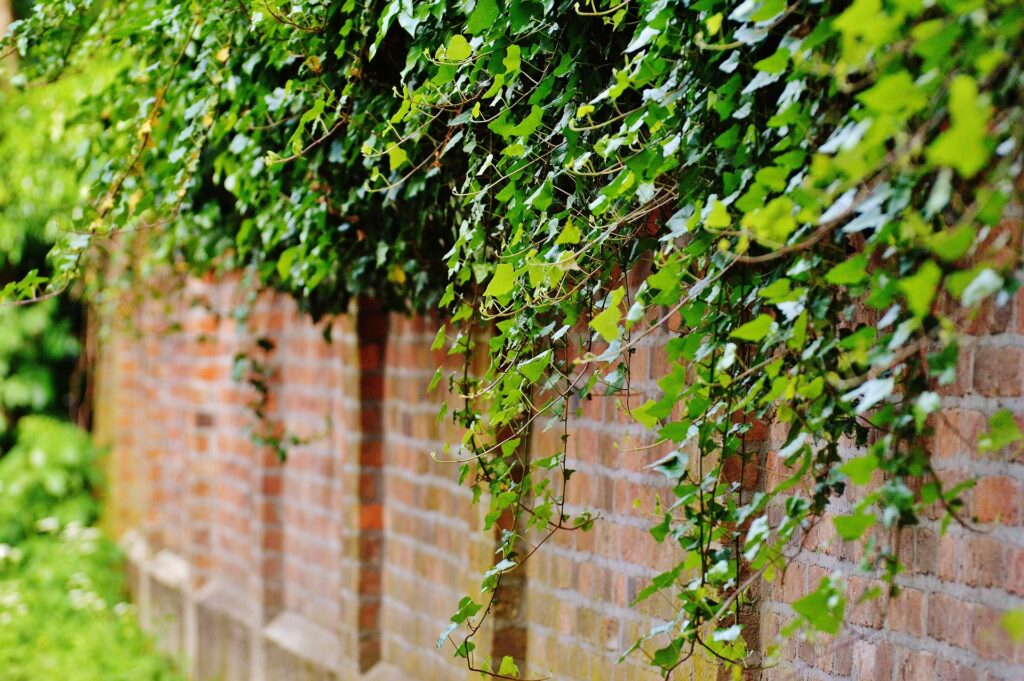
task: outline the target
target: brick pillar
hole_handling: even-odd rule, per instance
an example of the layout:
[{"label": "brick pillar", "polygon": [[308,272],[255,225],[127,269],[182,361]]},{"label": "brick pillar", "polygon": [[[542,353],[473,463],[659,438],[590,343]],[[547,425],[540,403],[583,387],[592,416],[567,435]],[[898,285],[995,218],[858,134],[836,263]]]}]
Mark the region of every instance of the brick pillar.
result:
[{"label": "brick pillar", "polygon": [[358,471],[358,538],[357,542],[358,666],[364,673],[381,658],[381,638],[380,621],[382,572],[384,487],[383,480],[383,442],[384,370],[383,365],[388,333],[388,316],[374,299],[362,297],[358,305],[356,334],[359,351],[359,391],[358,414],[359,434],[356,452]]}]

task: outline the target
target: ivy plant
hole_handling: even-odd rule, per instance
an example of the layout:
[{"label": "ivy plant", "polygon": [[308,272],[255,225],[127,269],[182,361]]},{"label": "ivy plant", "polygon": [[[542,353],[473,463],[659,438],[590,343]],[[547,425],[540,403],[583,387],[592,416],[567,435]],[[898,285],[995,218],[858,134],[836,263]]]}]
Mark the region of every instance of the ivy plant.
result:
[{"label": "ivy plant", "polygon": [[[517,569],[556,532],[586,531],[600,518],[564,504],[573,470],[566,456],[582,402],[609,398],[667,452],[649,463],[672,483],[672,500],[658,505],[651,533],[683,557],[637,596],[667,595],[675,614],[632,646],[667,678],[699,650],[737,669],[768,665],[772,657],[747,648],[742,616],[760,582],[776,578],[816,524],[828,521],[841,539],[862,545],[863,567],[896,590],[901,566],[890,538],[937,506],[950,523],[961,518],[963,486],[946,488],[931,466],[929,437],[957,375],[958,343],[980,310],[1006,305],[1021,284],[1021,230],[1005,216],[1021,206],[1023,8],[1014,0],[599,0],[466,0],[459,2],[203,2],[66,0],[46,3],[14,27],[5,45],[20,52],[25,81],[53,80],[104,55],[118,65],[110,87],[82,107],[81,117],[104,123],[85,153],[93,188],[55,257],[49,291],[64,288],[114,234],[121,249],[145,240],[133,265],[143,273],[152,261],[182,263],[193,270],[250,267],[316,315],[345,311],[352,296],[372,295],[393,309],[447,312],[436,346],[465,357],[466,369],[446,378],[454,396],[441,410],[466,432],[443,453],[487,510],[486,531],[504,527],[497,561],[439,639],[473,668],[507,679],[520,676],[514,662],[478,659],[474,641],[504,575]],[[793,604],[790,633],[837,632],[845,617],[844,585],[833,577]],[[631,358],[652,346],[664,368],[653,394],[639,394],[631,379]],[[1012,417],[1000,411],[982,444],[995,452],[1021,439]],[[532,451],[531,432],[558,428],[560,448]],[[768,425],[782,439],[769,462],[759,433]],[[745,471],[770,466],[777,476],[744,486]],[[32,295],[38,287],[13,286],[6,296]]]}]

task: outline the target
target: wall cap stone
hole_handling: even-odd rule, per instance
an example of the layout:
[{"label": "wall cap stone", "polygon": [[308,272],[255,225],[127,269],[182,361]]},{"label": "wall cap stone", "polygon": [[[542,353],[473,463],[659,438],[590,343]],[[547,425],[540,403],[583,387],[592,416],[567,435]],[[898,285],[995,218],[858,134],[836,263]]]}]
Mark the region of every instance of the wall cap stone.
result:
[{"label": "wall cap stone", "polygon": [[196,594],[196,603],[206,609],[217,613],[246,626],[253,627],[258,627],[260,623],[259,613],[255,603],[244,590],[233,584],[223,580],[214,578]]},{"label": "wall cap stone", "polygon": [[191,569],[187,561],[182,557],[168,549],[162,549],[151,560],[147,561],[147,572],[156,580],[167,587],[177,589],[183,592],[187,591]]},{"label": "wall cap stone", "polygon": [[265,627],[263,633],[267,640],[288,652],[322,669],[335,672],[341,669],[342,656],[340,651],[341,645],[338,637],[335,633],[294,611],[283,611]]}]

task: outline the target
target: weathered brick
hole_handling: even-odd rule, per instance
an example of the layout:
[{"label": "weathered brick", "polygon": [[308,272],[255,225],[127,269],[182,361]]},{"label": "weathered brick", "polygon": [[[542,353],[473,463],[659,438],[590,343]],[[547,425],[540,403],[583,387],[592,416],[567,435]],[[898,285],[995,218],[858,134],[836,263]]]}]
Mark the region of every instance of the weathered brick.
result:
[{"label": "weathered brick", "polygon": [[1024,394],[1024,349],[1013,347],[993,347],[987,346],[977,348],[974,365],[974,389],[979,393],[986,396],[1000,396],[1004,397]]},{"label": "weathered brick", "polygon": [[895,630],[917,636],[922,636],[926,630],[925,615],[925,608],[926,596],[921,590],[908,588],[902,590],[898,596],[890,601],[888,621],[891,628]]},{"label": "weathered brick", "polygon": [[1005,525],[1018,525],[1022,492],[1021,482],[1007,476],[987,476],[979,479],[972,493],[972,511],[978,522],[985,523],[991,523],[995,522]]},{"label": "weathered brick", "polygon": [[968,648],[970,642],[972,614],[972,605],[945,594],[934,593],[929,596],[928,603],[928,620],[927,631],[929,636],[962,648]]}]

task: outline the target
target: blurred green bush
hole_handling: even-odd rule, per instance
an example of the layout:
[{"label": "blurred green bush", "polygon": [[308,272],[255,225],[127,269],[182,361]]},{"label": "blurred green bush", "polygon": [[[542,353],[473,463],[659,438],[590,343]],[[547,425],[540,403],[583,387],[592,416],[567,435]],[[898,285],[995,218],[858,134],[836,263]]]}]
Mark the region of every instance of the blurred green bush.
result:
[{"label": "blurred green bush", "polygon": [[95,526],[100,510],[96,495],[102,477],[98,465],[99,452],[86,433],[72,425],[44,416],[28,416],[19,421],[16,444],[0,462],[0,677],[6,681],[66,680],[71,681],[182,681],[170,660],[154,650],[150,637],[140,629],[125,593],[120,552]]}]

